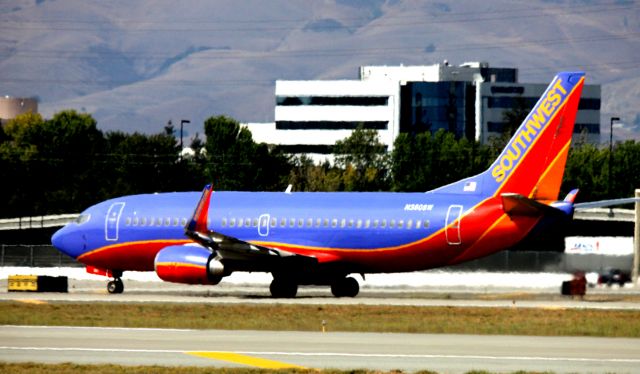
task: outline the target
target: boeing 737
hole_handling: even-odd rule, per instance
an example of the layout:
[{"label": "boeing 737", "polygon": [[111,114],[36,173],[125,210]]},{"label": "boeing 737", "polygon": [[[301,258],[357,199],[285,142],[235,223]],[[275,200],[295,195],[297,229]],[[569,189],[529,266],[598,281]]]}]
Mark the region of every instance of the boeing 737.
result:
[{"label": "boeing 737", "polygon": [[162,280],[179,283],[214,285],[233,272],[269,272],[274,277],[269,289],[273,297],[295,297],[299,285],[327,285],[336,297],[355,297],[359,291],[359,283],[351,274],[407,272],[452,265],[486,256],[517,244],[533,230],[539,230],[552,223],[573,216],[575,190],[562,201],[558,198],[584,79],[583,72],[563,72],[556,76],[499,156],[485,172],[424,193],[223,192],[206,185],[203,193],[193,192],[162,193],[127,196],[104,201],[85,210],[78,218],[55,233],[51,241],[56,248],[87,266],[89,271],[104,274],[114,278],[107,286],[110,293],[121,293],[124,288],[121,278],[124,271],[155,271]]}]

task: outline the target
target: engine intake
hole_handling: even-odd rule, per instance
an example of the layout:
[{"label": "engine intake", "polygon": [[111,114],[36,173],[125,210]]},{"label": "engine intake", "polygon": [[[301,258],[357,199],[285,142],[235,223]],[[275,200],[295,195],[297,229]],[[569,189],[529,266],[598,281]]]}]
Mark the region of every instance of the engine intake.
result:
[{"label": "engine intake", "polygon": [[164,248],[157,253],[154,264],[156,273],[162,280],[175,283],[192,284],[213,285],[218,284],[225,275],[224,265],[219,261],[215,257],[210,251],[203,247],[194,245],[183,245],[179,246],[169,246]]}]

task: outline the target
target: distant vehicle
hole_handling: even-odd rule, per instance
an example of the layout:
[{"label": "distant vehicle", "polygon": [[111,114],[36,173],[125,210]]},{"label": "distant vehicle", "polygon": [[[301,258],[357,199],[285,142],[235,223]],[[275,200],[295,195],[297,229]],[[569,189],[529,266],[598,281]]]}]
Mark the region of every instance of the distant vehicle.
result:
[{"label": "distant vehicle", "polygon": [[598,283],[601,284],[605,284],[608,286],[612,286],[613,284],[617,284],[623,288],[624,284],[631,281],[630,275],[622,270],[615,268],[606,268],[605,271],[599,274]]},{"label": "distant vehicle", "polygon": [[124,288],[121,278],[123,271],[155,271],[162,280],[178,283],[214,285],[233,272],[267,272],[273,275],[270,291],[273,297],[295,297],[299,285],[328,285],[335,296],[357,296],[360,284],[351,274],[406,272],[452,265],[483,257],[515,245],[535,229],[548,227],[572,217],[577,190],[572,191],[563,201],[558,198],[584,79],[583,72],[564,72],[557,75],[496,160],[487,171],[425,193],[405,193],[214,192],[210,185],[201,194],[193,192],[127,196],[106,201],[86,209],[78,219],[56,232],[51,240],[55,247],[88,266],[92,272],[107,275],[115,279],[108,284],[108,292],[121,293]]}]

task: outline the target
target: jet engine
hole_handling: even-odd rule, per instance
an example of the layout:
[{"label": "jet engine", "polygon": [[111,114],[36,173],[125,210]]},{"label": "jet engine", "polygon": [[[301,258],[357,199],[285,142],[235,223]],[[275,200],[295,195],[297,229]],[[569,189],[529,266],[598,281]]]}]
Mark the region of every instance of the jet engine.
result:
[{"label": "jet engine", "polygon": [[202,246],[192,245],[181,245],[179,246],[169,246],[164,248],[157,253],[154,264],[156,273],[162,280],[175,283],[194,284],[213,285],[218,284],[225,275],[224,265],[216,259],[214,254]]}]

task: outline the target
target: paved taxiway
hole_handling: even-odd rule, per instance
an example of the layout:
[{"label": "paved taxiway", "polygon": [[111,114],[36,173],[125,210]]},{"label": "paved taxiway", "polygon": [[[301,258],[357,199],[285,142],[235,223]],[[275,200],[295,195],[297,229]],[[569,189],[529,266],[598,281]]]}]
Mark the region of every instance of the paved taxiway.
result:
[{"label": "paved taxiway", "polygon": [[463,372],[475,369],[483,369],[502,372],[519,370],[567,372],[640,372],[640,339],[573,337],[541,337],[363,333],[280,332],[156,329],[2,326],[0,330],[0,360],[13,362],[26,361],[48,362],[109,363],[132,365],[160,365],[285,367],[291,365],[313,368],[366,368],[387,370],[396,369],[411,371],[427,369],[445,372]]},{"label": "paved taxiway", "polygon": [[[564,309],[576,308],[583,309],[599,309],[640,310],[640,290],[634,287],[622,289],[589,289],[585,299],[560,296],[559,290],[519,289],[506,290],[497,288],[488,288],[481,291],[475,290],[436,288],[364,288],[357,298],[334,298],[327,287],[301,287],[297,299],[274,299],[269,296],[268,286],[256,285],[221,285],[214,287],[181,285],[166,283],[128,281],[124,294],[114,295],[107,294],[104,281],[84,281],[70,280],[70,293],[42,293],[0,292],[0,301],[30,301],[34,300],[46,302],[120,302],[124,303],[137,302],[167,303],[256,304],[353,305],[439,306],[480,307],[510,307]],[[0,289],[6,289],[6,280],[0,280]]]}]

